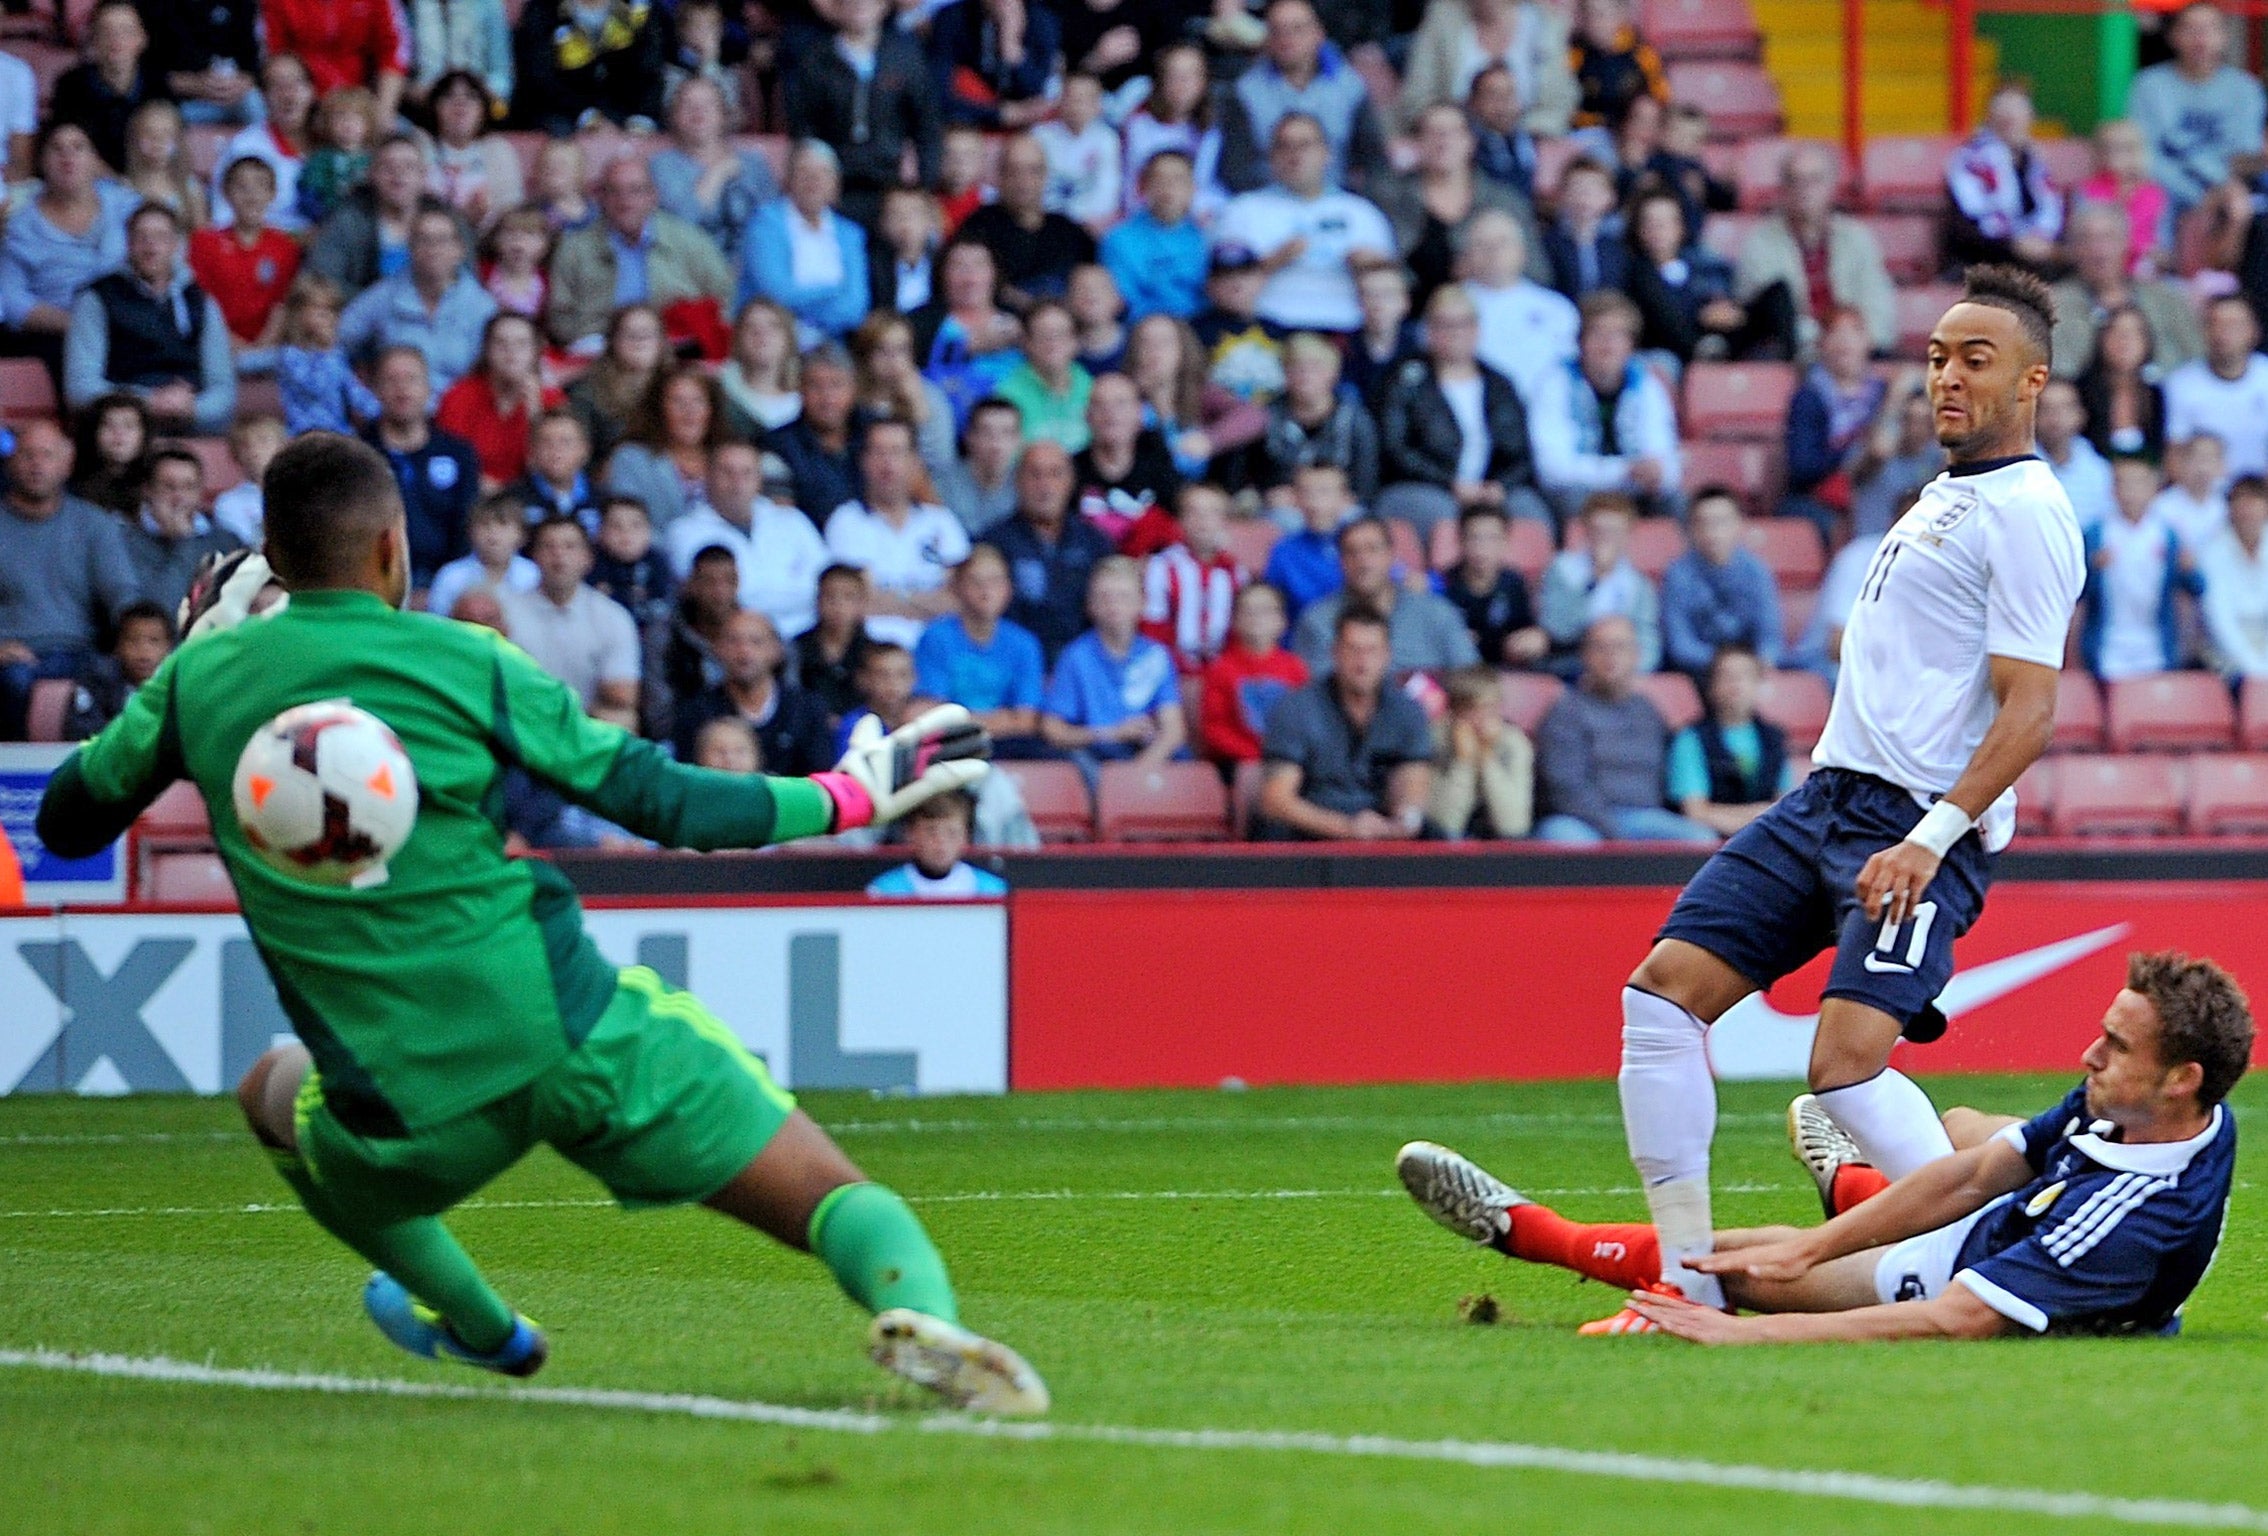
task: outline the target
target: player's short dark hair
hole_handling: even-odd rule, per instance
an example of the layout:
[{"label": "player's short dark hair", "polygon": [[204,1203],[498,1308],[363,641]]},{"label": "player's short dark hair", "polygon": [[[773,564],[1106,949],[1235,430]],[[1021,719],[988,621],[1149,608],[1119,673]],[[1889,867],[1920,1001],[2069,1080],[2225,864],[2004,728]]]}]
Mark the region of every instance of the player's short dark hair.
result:
[{"label": "player's short dark hair", "polygon": [[262,481],[266,553],[277,575],[290,587],[338,585],[358,576],[374,539],[405,516],[394,472],[377,450],[356,438],[329,432],[310,432],[286,444],[269,464]]},{"label": "player's short dark hair", "polygon": [[2130,955],[2126,986],[2149,1000],[2160,1021],[2158,1048],[2161,1063],[2168,1067],[2196,1061],[2203,1071],[2197,1099],[2202,1108],[2219,1103],[2247,1070],[2255,1032],[2247,998],[2232,976],[2214,962],[2170,950]]},{"label": "player's short dark hair", "polygon": [[155,623],[161,628],[170,644],[174,637],[174,619],[161,604],[143,598],[128,604],[117,613],[113,626],[116,638],[122,638],[128,626],[139,623]]},{"label": "player's short dark hair", "polygon": [[2051,289],[2042,278],[2022,268],[2004,264],[1982,264],[1966,269],[1962,301],[1999,309],[2015,317],[2027,341],[2043,361],[2052,355],[2051,337],[2057,308]]},{"label": "player's short dark hair", "polygon": [[1385,520],[1370,512],[1348,520],[1339,527],[1334,537],[1335,548],[1343,554],[1350,536],[1358,530],[1367,529],[1375,531],[1391,547],[1391,531]]}]

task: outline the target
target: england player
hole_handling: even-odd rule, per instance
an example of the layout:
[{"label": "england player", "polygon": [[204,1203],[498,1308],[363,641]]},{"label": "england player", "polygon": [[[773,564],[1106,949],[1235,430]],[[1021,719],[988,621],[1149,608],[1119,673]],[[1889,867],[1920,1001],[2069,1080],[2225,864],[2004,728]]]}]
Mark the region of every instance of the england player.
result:
[{"label": "england player", "polygon": [[[548,1353],[544,1334],[500,1299],[439,1218],[544,1141],[598,1178],[626,1208],[701,1202],[823,1260],[849,1298],[874,1313],[869,1349],[878,1363],[964,1407],[1015,1414],[1044,1411],[1047,1389],[1013,1351],[961,1328],[943,1260],[902,1198],[864,1176],[712,1014],[641,966],[617,971],[588,941],[573,888],[547,863],[506,858],[501,823],[504,772],[516,767],[580,805],[670,847],[752,847],[884,822],[982,775],[989,744],[957,708],[930,712],[886,738],[857,738],[836,771],[801,780],[715,773],[676,764],[651,744],[586,716],[576,696],[490,630],[400,610],[410,578],[403,504],[386,462],[359,440],[317,432],[290,443],[265,471],[266,555],[289,598],[266,617],[246,621],[267,570],[250,562],[207,583],[210,608],[118,720],[61,766],[40,809],[39,836],[67,858],[107,847],[169,783],[186,777],[201,791],[245,916],[300,1042],[265,1053],[238,1086],[247,1122],[312,1217],[377,1269],[363,1296],[372,1321],[400,1348],[517,1377],[534,1373]],[[411,756],[421,796],[416,824],[384,883],[360,889],[314,887],[278,872],[252,852],[234,812],[231,782],[244,742],[285,708],[343,696],[387,722]]]},{"label": "england player", "polygon": [[[2059,481],[2034,451],[2034,405],[2048,381],[2053,301],[2043,282],[2014,268],[1976,267],[1928,341],[1928,395],[1949,466],[1881,542],[1846,629],[1837,692],[1807,781],[1726,843],[1687,887],[1622,994],[1624,1025],[1619,1085],[1628,1144],[1661,1238],[1662,1280],[1697,1302],[1723,1304],[1717,1277],[1686,1262],[1712,1249],[1708,1172],[1716,1109],[1705,1030],[1736,1003],[1832,947],[1836,952],[1807,1073],[1818,1102],[1884,1174],[1896,1180],[1953,1150],[1925,1093],[1887,1063],[1899,1037],[1932,1040],[1945,1028],[1932,1003],[1951,975],[1953,942],[1979,918],[1995,855],[2013,835],[2015,783],[2051,738],[2058,672],[2084,573],[2081,534]],[[1648,1316],[1628,1309],[1587,1332],[1650,1331]]]},{"label": "england player", "polygon": [[1526,1199],[1466,1159],[1428,1142],[1404,1147],[1397,1168],[1414,1199],[1442,1225],[1517,1259],[1557,1265],[1632,1290],[1631,1310],[1649,1325],[1705,1344],[1986,1337],[2047,1332],[2173,1334],[2218,1245],[2235,1164],[2236,1120],[2221,1103],[2249,1063],[2254,1029],[2245,995],[2218,965],[2173,953],[2132,955],[2127,978],[2082,1060],[2087,1076],[2063,1101],[2029,1121],[1964,1113],[1964,1122],[1982,1133],[1974,1145],[1918,1169],[1820,1227],[1717,1232],[1714,1253],[1690,1255],[1687,1266],[1720,1281],[1733,1305],[1768,1315],[1743,1317],[1694,1302],[1657,1280],[1660,1240],[1651,1225],[1577,1225]]}]

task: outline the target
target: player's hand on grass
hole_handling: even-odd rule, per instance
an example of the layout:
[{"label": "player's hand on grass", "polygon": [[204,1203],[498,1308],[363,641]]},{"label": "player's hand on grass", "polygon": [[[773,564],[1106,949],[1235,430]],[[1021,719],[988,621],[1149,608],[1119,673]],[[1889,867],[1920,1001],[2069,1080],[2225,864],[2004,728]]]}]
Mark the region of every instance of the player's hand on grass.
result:
[{"label": "player's hand on grass", "polygon": [[1672,1335],[1702,1344],[1719,1345],[1755,1342],[1749,1320],[1688,1300],[1682,1296],[1640,1291],[1631,1294],[1628,1305]]},{"label": "player's hand on grass", "polygon": [[1786,1240],[1689,1256],[1680,1262],[1696,1272],[1717,1275],[1744,1275],[1761,1280],[1785,1282],[1798,1280],[1819,1262],[1802,1240]]},{"label": "player's hand on grass", "polygon": [[836,805],[833,831],[891,823],[934,796],[971,786],[988,771],[992,747],[989,735],[960,705],[944,705],[928,710],[886,736],[878,718],[868,714],[853,730],[847,750],[832,772],[812,776],[829,795]]},{"label": "player's hand on grass", "polygon": [[1935,876],[1942,861],[1939,856],[1916,842],[1903,841],[1873,855],[1862,869],[1854,887],[1869,920],[1903,924]]}]

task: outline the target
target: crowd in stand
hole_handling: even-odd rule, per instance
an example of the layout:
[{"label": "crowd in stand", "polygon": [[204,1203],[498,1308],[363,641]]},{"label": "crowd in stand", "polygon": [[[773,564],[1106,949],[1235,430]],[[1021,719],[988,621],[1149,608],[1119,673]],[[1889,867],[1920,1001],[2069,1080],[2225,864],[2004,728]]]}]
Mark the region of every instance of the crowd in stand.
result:
[{"label": "crowd in stand", "polygon": [[[1776,669],[1832,672],[1867,559],[1941,461],[1883,253],[1827,146],[1792,143],[1772,206],[1722,255],[1703,228],[1734,205],[1702,113],[1678,101],[1627,0],[1269,0],[900,0],[205,0],[100,0],[82,24],[83,57],[48,83],[0,51],[7,205],[0,245],[0,352],[47,369],[62,416],[15,423],[0,514],[0,740],[26,734],[43,681],[71,684],[63,730],[98,730],[165,655],[173,613],[201,557],[260,539],[259,473],[289,433],[359,432],[400,479],[419,603],[507,634],[604,717],[732,771],[817,771],[868,714],[891,726],[936,699],[975,711],[1009,760],[1260,765],[1260,836],[1715,840],[1735,830],[1804,771],[1757,697]],[[2026,263],[2055,281],[2059,315],[2038,438],[2085,525],[2091,569],[2074,654],[2106,681],[2192,666],[2268,677],[2268,178],[2261,83],[2233,62],[2226,18],[2196,4],[2178,12],[2078,186],[2050,176],[2024,90],[2004,86],[1945,168],[1947,258]],[[1689,467],[1679,399],[1697,364],[1792,364],[1782,498],[1701,482]],[[1830,558],[1810,619],[1794,624],[1746,535],[1756,514],[1804,520]],[[528,785],[513,827],[530,846],[609,843],[621,835]],[[978,843],[1033,839],[1012,775],[992,775],[973,810]],[[1549,672],[1570,684],[1527,735],[1499,705],[1502,671]],[[1661,670],[1694,680],[1702,718],[1673,732],[1640,679]],[[1635,527],[1679,521],[1684,552],[1652,576],[1630,557]],[[1525,576],[1512,550],[1523,530],[1554,552]],[[189,137],[218,140],[209,177],[190,170]],[[243,482],[207,485],[222,436]]]}]

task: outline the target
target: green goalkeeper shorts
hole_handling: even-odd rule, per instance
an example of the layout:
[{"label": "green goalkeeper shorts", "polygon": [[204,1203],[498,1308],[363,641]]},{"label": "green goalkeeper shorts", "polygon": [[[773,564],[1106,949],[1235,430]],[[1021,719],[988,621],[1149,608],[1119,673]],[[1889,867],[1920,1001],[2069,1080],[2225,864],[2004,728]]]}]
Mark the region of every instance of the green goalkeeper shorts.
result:
[{"label": "green goalkeeper shorts", "polygon": [[311,1068],[295,1103],[299,1154],[318,1186],[365,1218],[384,1222],[442,1213],[479,1190],[542,1142],[596,1177],[624,1207],[635,1208],[699,1202],[719,1191],[760,1153],[795,1109],[795,1099],[692,994],[671,989],[649,968],[622,969],[615,998],[578,1048],[534,1081],[475,1111],[398,1139],[362,1136],[340,1125],[323,1100],[319,1078]]}]

